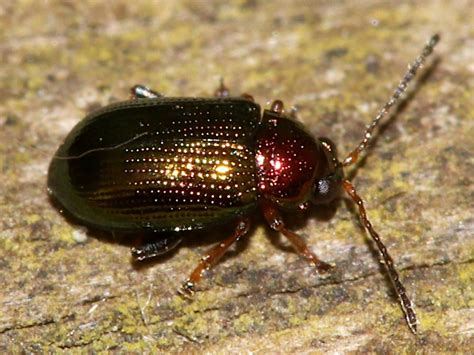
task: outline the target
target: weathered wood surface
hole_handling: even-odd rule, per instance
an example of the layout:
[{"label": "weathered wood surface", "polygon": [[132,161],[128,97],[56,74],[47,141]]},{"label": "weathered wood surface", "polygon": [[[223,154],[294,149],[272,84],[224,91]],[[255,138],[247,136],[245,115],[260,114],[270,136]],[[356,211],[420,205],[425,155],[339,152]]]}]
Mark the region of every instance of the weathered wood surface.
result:
[{"label": "weathered wood surface", "polygon": [[[230,2],[208,1],[151,2],[147,1],[83,2],[3,2],[0,6],[0,274],[0,352],[91,351],[108,350],[148,352],[156,351],[228,353],[233,352],[408,352],[474,352],[474,243],[473,190],[474,114],[473,100],[474,50],[471,1],[416,1],[389,7],[377,1],[352,2],[282,1],[236,1]],[[329,219],[314,210],[307,220],[294,219],[294,227],[323,259],[338,265],[331,275],[322,279],[281,240],[261,225],[212,271],[192,303],[180,298],[174,291],[209,245],[195,240],[185,244],[171,256],[140,269],[131,264],[128,246],[89,236],[63,219],[48,201],[45,186],[46,172],[50,158],[70,128],[91,109],[127,97],[129,85],[144,83],[170,96],[208,96],[222,75],[234,93],[250,92],[263,104],[276,97],[299,107],[299,117],[315,135],[327,135],[337,142],[341,154],[350,150],[359,140],[363,130],[429,36],[438,30],[442,36],[435,63],[406,104],[384,132],[352,180],[367,203],[368,213],[396,260],[421,322],[419,336],[410,335],[399,307],[355,216],[343,202]]]}]

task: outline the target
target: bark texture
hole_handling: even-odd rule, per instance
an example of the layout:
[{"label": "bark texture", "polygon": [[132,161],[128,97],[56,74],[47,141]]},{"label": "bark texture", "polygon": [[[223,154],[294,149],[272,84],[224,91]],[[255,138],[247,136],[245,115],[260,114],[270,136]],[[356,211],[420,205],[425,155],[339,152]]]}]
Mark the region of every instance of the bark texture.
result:
[{"label": "bark texture", "polygon": [[[232,1],[137,1],[102,2],[30,1],[1,2],[0,13],[0,352],[55,352],[86,351],[231,353],[250,352],[359,352],[396,353],[473,352],[474,334],[474,138],[474,34],[472,24],[473,1],[414,1],[390,6],[377,1],[345,2],[236,0]],[[192,302],[183,299],[174,292],[216,237],[197,235],[168,256],[142,267],[132,264],[127,243],[111,237],[92,235],[64,220],[48,199],[45,183],[49,160],[69,130],[90,110],[128,97],[128,87],[141,82],[169,96],[208,96],[214,92],[222,75],[234,94],[249,92],[262,104],[276,98],[299,108],[298,117],[314,135],[331,137],[342,155],[357,145],[365,128],[430,35],[438,31],[443,36],[435,57],[401,107],[358,168],[347,172],[366,202],[368,215],[395,259],[420,320],[420,335],[411,335],[376,254],[361,228],[353,205],[344,202],[324,210],[313,210],[306,216],[287,218],[322,259],[337,265],[333,273],[323,278],[293,252],[286,242],[260,224],[206,278]]]}]

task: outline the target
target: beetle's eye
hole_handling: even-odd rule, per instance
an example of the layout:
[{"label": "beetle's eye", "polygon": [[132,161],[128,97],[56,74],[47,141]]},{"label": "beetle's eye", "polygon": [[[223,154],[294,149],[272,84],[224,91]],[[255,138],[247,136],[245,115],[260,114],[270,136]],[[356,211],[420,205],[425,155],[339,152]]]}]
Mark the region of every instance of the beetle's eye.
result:
[{"label": "beetle's eye", "polygon": [[316,180],[313,185],[313,197],[312,201],[316,204],[324,203],[328,203],[335,199],[335,198],[339,196],[340,192],[340,180],[337,174],[332,174],[323,178]]},{"label": "beetle's eye", "polygon": [[330,189],[330,184],[328,180],[327,179],[324,179],[317,181],[317,185],[318,193],[320,195],[327,195]]}]

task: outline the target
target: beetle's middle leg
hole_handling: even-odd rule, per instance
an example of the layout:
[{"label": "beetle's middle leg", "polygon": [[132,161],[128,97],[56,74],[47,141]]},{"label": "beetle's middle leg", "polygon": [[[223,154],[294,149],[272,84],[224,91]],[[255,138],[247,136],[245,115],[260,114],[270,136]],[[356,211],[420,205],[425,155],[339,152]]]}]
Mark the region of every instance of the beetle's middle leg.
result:
[{"label": "beetle's middle leg", "polygon": [[191,274],[178,291],[178,292],[184,296],[193,296],[195,285],[200,281],[205,271],[209,270],[225,253],[229,247],[247,233],[250,227],[250,221],[247,219],[240,219],[238,223],[233,235],[221,242],[206,253],[201,259],[198,265]]},{"label": "beetle's middle leg", "polygon": [[134,85],[130,90],[132,99],[145,98],[156,98],[164,96],[164,95],[154,91],[151,89],[143,85]]},{"label": "beetle's middle leg", "polygon": [[268,223],[271,228],[283,234],[288,239],[299,254],[316,267],[317,271],[321,273],[329,271],[333,266],[319,259],[309,248],[306,244],[302,237],[295,233],[287,229],[282,218],[280,213],[277,208],[268,203],[264,203],[262,206],[264,216]]},{"label": "beetle's middle leg", "polygon": [[165,238],[160,238],[156,240],[148,242],[138,247],[133,247],[131,250],[132,257],[137,261],[142,261],[164,254],[170,250],[173,249],[181,242],[182,238],[174,235],[170,235]]}]

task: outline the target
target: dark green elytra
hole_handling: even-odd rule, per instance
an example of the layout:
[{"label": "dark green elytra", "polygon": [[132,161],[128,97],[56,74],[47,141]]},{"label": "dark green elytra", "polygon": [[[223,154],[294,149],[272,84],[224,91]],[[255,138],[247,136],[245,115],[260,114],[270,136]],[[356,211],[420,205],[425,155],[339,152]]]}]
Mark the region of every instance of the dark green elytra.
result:
[{"label": "dark green elytra", "polygon": [[214,99],[159,98],[134,100],[111,105],[88,116],[71,131],[56,153],[49,168],[48,185],[50,195],[69,213],[85,225],[108,231],[133,231],[137,230],[166,231],[195,230],[216,223],[222,223],[256,207],[257,199],[255,161],[256,130],[261,118],[260,106],[245,99],[234,98]]}]

